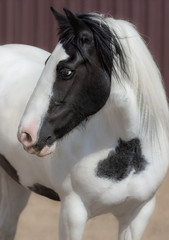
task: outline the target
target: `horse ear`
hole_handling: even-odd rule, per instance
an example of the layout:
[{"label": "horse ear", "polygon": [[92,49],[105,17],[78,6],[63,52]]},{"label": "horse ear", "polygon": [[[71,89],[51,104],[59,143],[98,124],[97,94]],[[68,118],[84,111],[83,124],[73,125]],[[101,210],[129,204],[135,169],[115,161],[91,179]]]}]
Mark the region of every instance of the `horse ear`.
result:
[{"label": "horse ear", "polygon": [[92,41],[93,37],[93,35],[91,31],[85,23],[70,11],[67,9],[65,8],[63,9],[65,13],[69,23],[75,35],[79,37],[83,45],[85,43],[90,43]]},{"label": "horse ear", "polygon": [[60,13],[56,11],[53,7],[50,7],[51,10],[54,16],[58,23],[58,24],[61,29],[69,24],[68,23],[68,22],[66,17]]},{"label": "horse ear", "polygon": [[84,25],[82,21],[75,15],[69,10],[65,8],[63,8],[63,9],[70,24],[70,25],[72,28],[74,32],[75,33],[81,32],[80,31]]}]

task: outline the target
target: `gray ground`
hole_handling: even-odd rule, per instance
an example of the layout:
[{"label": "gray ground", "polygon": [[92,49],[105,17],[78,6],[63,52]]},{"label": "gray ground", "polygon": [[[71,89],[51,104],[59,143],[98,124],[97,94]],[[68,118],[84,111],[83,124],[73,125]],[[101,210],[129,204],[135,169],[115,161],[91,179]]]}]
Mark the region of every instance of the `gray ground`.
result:
[{"label": "gray ground", "polygon": [[[21,216],[20,219],[15,240],[57,240],[58,225],[59,203],[54,202],[47,199],[34,194],[32,194],[28,204]],[[156,208],[150,222],[144,235],[143,240],[169,240],[169,174],[168,174],[159,191],[158,190]],[[84,235],[83,239],[90,240],[117,240],[118,225],[114,217],[110,214],[108,215],[104,215],[91,220],[87,224]]]}]

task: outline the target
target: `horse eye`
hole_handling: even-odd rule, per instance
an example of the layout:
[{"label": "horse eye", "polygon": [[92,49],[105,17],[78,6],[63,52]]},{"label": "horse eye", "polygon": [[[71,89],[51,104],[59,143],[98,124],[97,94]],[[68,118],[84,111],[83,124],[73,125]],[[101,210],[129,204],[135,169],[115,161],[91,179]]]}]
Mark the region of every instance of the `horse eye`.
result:
[{"label": "horse eye", "polygon": [[68,68],[62,68],[61,70],[60,68],[59,75],[63,80],[69,80],[72,76],[74,71]]}]

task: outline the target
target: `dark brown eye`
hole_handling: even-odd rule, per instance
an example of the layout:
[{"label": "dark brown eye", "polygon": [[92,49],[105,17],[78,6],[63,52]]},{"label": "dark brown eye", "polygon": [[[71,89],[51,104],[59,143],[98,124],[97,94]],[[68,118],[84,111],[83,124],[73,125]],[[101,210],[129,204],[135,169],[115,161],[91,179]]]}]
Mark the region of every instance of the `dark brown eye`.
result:
[{"label": "dark brown eye", "polygon": [[68,68],[63,68],[59,70],[59,77],[63,79],[64,80],[69,80],[72,76],[74,72],[74,71]]}]

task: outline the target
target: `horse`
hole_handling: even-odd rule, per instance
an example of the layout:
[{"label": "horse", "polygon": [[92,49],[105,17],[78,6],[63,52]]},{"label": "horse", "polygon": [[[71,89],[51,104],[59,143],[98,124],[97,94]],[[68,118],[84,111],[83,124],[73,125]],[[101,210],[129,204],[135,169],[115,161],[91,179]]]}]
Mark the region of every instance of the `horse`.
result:
[{"label": "horse", "polygon": [[[26,205],[30,195],[30,190],[25,188],[20,184],[18,184],[18,178],[17,173],[13,166],[14,164],[13,160],[17,161],[17,150],[21,158],[18,158],[22,167],[22,160],[29,157],[20,152],[20,147],[17,140],[17,126],[23,113],[25,107],[30,96],[45,65],[46,60],[50,54],[43,50],[32,46],[15,44],[6,45],[0,46],[0,62],[1,66],[0,71],[0,107],[1,111],[0,116],[0,240],[10,240],[14,239],[18,220],[20,214]],[[12,158],[12,161],[7,161],[6,158],[9,154]],[[20,155],[23,154],[24,158]]]},{"label": "horse", "polygon": [[[30,190],[55,200],[61,201],[61,207],[59,219],[59,240],[81,240],[85,225],[89,219],[102,214],[111,213],[116,217],[119,223],[119,240],[140,240],[154,210],[156,193],[168,170],[169,150],[168,134],[169,130],[169,112],[167,100],[160,73],[145,43],[133,25],[127,21],[119,20],[96,13],[80,14],[75,14],[64,8],[64,15],[51,8],[59,27],[59,41],[52,53],[47,58],[41,75],[36,85],[30,82],[30,75],[25,79],[17,77],[17,83],[21,82],[20,97],[12,87],[13,79],[17,74],[12,74],[8,88],[8,105],[4,109],[4,104],[0,108],[3,114],[0,118],[1,125],[0,130],[0,151],[4,169],[13,179],[18,182],[22,192],[15,195],[14,206],[19,200],[23,203],[18,212],[24,209]],[[27,85],[31,90],[26,97]],[[14,122],[11,124],[11,117],[14,113]],[[9,207],[12,201],[13,196],[9,199]],[[5,96],[1,93],[1,99]]]}]

